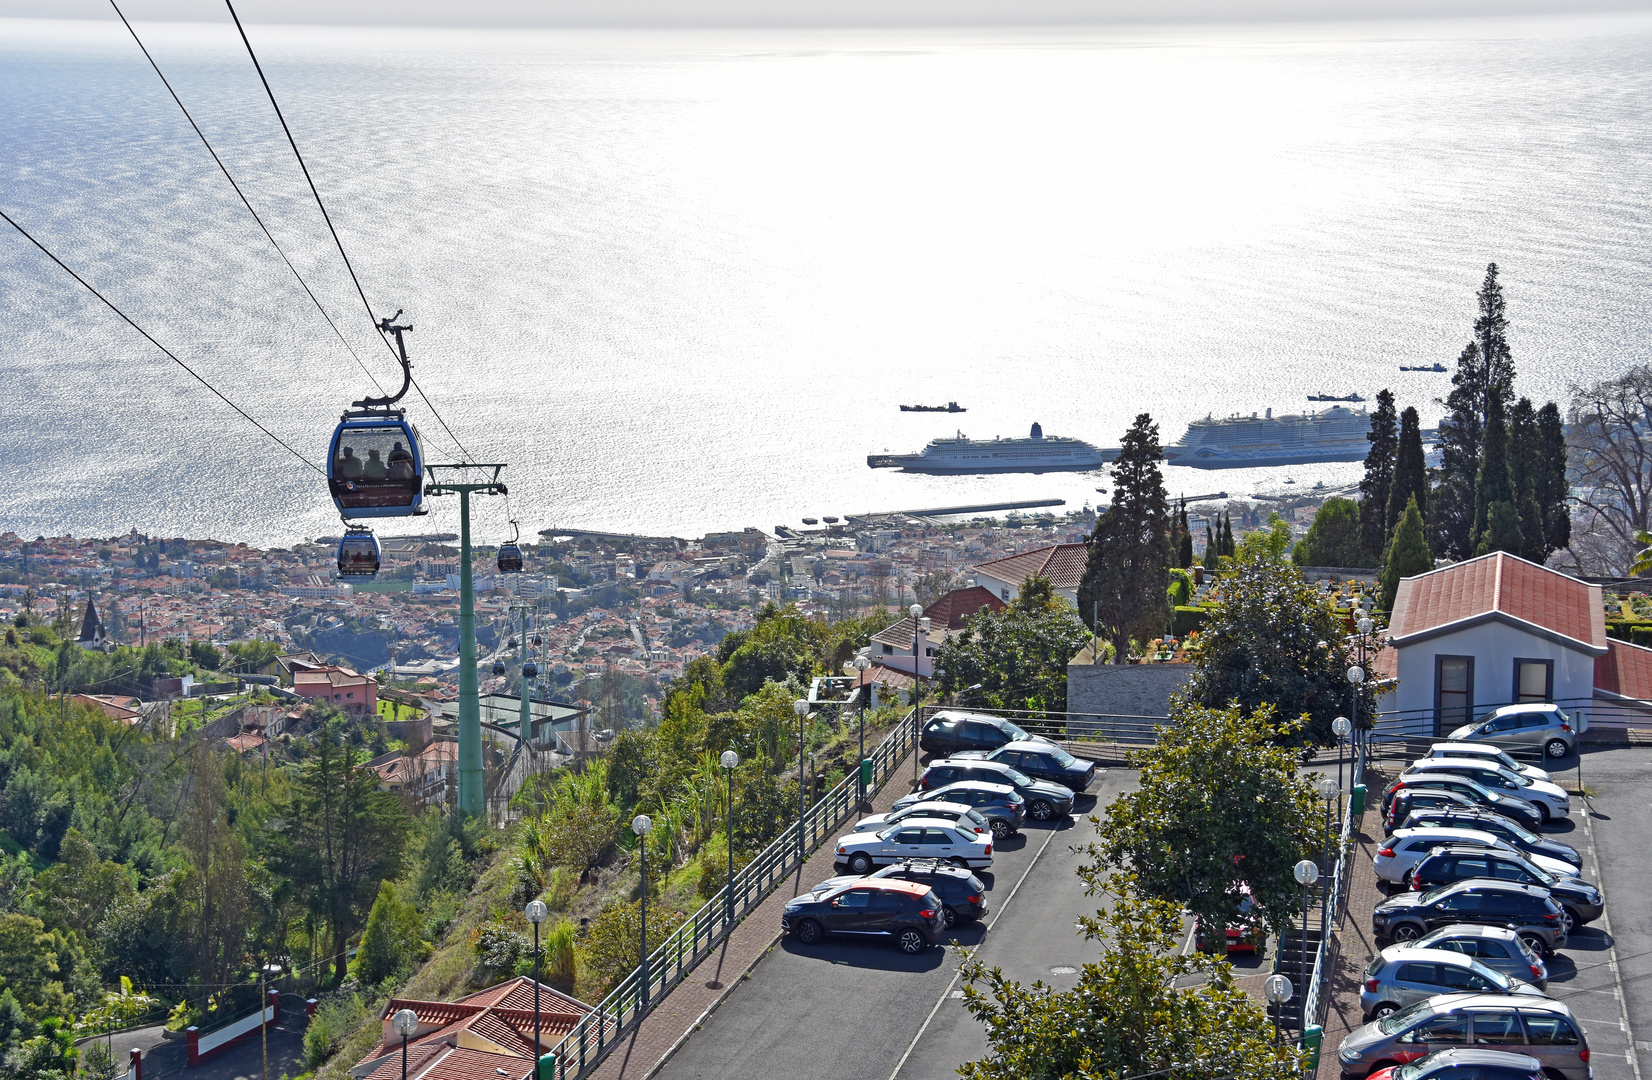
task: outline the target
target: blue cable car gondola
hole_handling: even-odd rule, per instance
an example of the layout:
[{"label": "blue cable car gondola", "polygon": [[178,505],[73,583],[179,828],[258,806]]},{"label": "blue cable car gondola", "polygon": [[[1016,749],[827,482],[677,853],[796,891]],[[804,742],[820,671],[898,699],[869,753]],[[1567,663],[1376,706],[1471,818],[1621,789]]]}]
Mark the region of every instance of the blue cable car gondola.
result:
[{"label": "blue cable car gondola", "polygon": [[534,663],[530,662],[523,665],[522,672],[523,679],[530,680],[537,678],[537,667]]},{"label": "blue cable car gondola", "polygon": [[506,667],[502,661],[496,660],[492,667],[492,673],[496,676],[503,676],[506,672]]},{"label": "blue cable car gondola", "polygon": [[337,572],[341,578],[373,578],[380,568],[380,545],[371,530],[364,527],[348,527],[340,541],[337,552]]},{"label": "blue cable car gondola", "polygon": [[511,541],[501,545],[497,555],[497,566],[500,573],[520,573],[523,568],[523,557],[518,543],[519,533],[518,521],[512,520],[513,532],[513,537]]},{"label": "blue cable car gondola", "polygon": [[422,515],[424,460],[418,433],[401,410],[390,408],[404,396],[411,384],[411,369],[402,334],[413,327],[392,324],[393,317],[381,320],[378,328],[395,335],[404,377],[400,391],[393,396],[359,399],[342,417],[333,434],[328,455],[328,488],[341,515],[347,520]]}]

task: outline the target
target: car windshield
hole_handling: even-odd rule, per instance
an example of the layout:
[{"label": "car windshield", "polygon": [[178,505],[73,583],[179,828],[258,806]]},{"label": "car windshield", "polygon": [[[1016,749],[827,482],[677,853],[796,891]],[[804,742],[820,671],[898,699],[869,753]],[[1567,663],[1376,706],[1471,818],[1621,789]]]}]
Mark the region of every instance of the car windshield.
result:
[{"label": "car windshield", "polygon": [[1011,722],[1007,721],[1001,721],[1001,730],[1010,736],[1012,741],[1020,741],[1032,738],[1027,732]]},{"label": "car windshield", "polygon": [[1419,897],[1419,903],[1426,905],[1433,903],[1446,894],[1451,890],[1452,883],[1448,883],[1428,890]]},{"label": "car windshield", "polygon": [[1034,782],[1029,776],[1012,767],[1006,766],[1004,775],[1015,785],[1024,787],[1029,786]]},{"label": "car windshield", "polygon": [[1384,1035],[1392,1035],[1405,1030],[1421,1016],[1431,1012],[1432,1007],[1426,999],[1408,1007],[1391,1013],[1377,1021],[1378,1028]]},{"label": "car windshield", "polygon": [[1077,764],[1077,758],[1058,747],[1049,752],[1063,768],[1070,768]]},{"label": "car windshield", "polygon": [[1470,968],[1477,975],[1491,983],[1500,991],[1505,993],[1511,990],[1515,982],[1509,977],[1486,966],[1478,961],[1470,961]]}]

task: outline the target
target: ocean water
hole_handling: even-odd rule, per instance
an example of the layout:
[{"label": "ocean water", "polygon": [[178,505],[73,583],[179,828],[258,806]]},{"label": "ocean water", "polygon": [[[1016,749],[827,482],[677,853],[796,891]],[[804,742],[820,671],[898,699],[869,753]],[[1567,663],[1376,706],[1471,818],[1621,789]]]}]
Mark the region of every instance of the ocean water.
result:
[{"label": "ocean water", "polygon": [[[417,378],[472,457],[506,463],[512,497],[479,502],[479,540],[554,526],[684,534],[838,514],[1029,498],[1093,501],[1105,475],[923,477],[866,468],[867,452],[916,450],[938,434],[1024,435],[1030,425],[1112,446],[1138,412],[1153,414],[1167,443],[1205,413],[1301,410],[1307,394],[1390,389],[1433,421],[1450,376],[1398,372],[1399,364],[1452,363],[1467,339],[1485,263],[1502,266],[1521,393],[1565,402],[1569,386],[1646,362],[1652,271],[1652,17],[1615,17],[1074,32],[472,31],[252,28],[254,41],[377,313],[406,309]],[[338,411],[373,387],[270,249],[118,23],[0,20],[0,205],[235,401],[319,464]],[[98,536],[139,529],[274,544],[338,532],[321,477],[243,422],[8,230],[0,247],[0,529]],[[145,40],[368,368],[387,385],[392,373],[229,25],[139,23]],[[1172,493],[1253,492],[1357,479],[1358,464],[1221,472],[1168,469]],[[455,528],[453,499],[383,534]],[[423,403],[410,405],[436,461],[456,452]],[[900,402],[967,405],[963,417],[899,413]]]}]

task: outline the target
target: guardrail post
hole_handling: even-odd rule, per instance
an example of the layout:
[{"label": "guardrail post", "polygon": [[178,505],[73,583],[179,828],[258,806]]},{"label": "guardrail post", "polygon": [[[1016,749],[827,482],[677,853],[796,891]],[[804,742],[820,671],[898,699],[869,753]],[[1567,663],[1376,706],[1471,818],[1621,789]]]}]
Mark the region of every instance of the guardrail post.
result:
[{"label": "guardrail post", "polygon": [[129,1051],[130,1070],[129,1075],[130,1080],[142,1080],[142,1050],[135,1048]]}]

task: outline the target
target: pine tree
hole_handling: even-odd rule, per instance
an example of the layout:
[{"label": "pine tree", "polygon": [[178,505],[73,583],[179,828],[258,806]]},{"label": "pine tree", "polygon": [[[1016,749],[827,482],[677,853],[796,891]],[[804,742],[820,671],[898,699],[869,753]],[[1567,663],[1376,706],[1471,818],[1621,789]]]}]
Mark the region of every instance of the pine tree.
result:
[{"label": "pine tree", "polygon": [[1120,453],[1112,467],[1114,490],[1111,507],[1099,518],[1091,541],[1087,564],[1078,591],[1080,615],[1096,615],[1091,630],[1114,644],[1116,663],[1126,662],[1131,638],[1150,636],[1163,630],[1171,615],[1167,594],[1170,564],[1174,556],[1171,515],[1160,469],[1163,458],[1158,429],[1149,414],[1142,413],[1123,438]]},{"label": "pine tree", "polygon": [[1496,501],[1489,506],[1487,525],[1481,536],[1475,552],[1477,556],[1499,551],[1519,555],[1526,542],[1519,511],[1514,503],[1507,501]]},{"label": "pine tree", "polygon": [[1390,539],[1407,504],[1415,499],[1421,517],[1427,520],[1428,476],[1424,450],[1420,432],[1420,417],[1415,407],[1408,407],[1401,413],[1394,475],[1386,511],[1384,534],[1386,539]]},{"label": "pine tree", "polygon": [[[1481,548],[1485,533],[1490,526],[1491,507],[1499,503],[1507,503],[1518,514],[1519,495],[1514,485],[1508,453],[1508,432],[1501,395],[1493,392],[1488,403],[1480,467],[1476,478],[1474,531],[1477,551]],[[1501,548],[1517,553],[1521,549]]]},{"label": "pine tree", "polygon": [[1479,315],[1473,327],[1475,340],[1483,370],[1482,381],[1482,416],[1489,412],[1491,399],[1495,394],[1507,402],[1513,395],[1514,367],[1510,350],[1506,340],[1507,322],[1505,315],[1505,303],[1498,278],[1498,267],[1490,262],[1477,299]]},{"label": "pine tree", "polygon": [[1567,473],[1567,444],[1558,406],[1550,401],[1537,412],[1537,451],[1534,475],[1536,500],[1544,522],[1544,556],[1568,547],[1571,536],[1571,518],[1567,503],[1570,495]]},{"label": "pine tree", "polygon": [[1377,605],[1379,610],[1391,611],[1401,578],[1428,572],[1433,565],[1422,515],[1415,499],[1410,499],[1401,515],[1387,549],[1380,579]]},{"label": "pine tree", "polygon": [[1371,426],[1367,436],[1370,448],[1364,463],[1365,471],[1360,484],[1359,514],[1363,546],[1369,552],[1381,552],[1387,540],[1388,509],[1397,463],[1398,442],[1395,402],[1393,392],[1385,388],[1376,395],[1377,407],[1371,415]]}]

